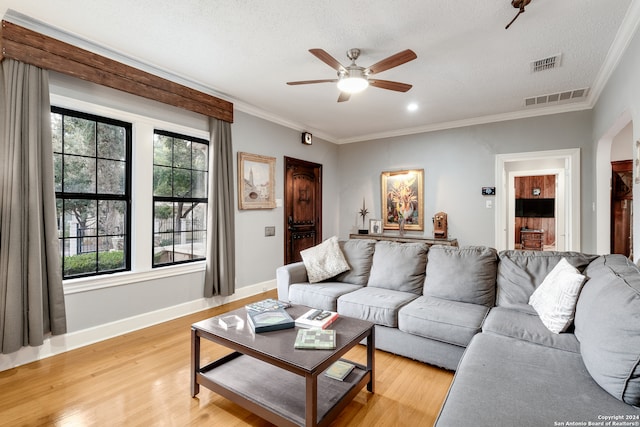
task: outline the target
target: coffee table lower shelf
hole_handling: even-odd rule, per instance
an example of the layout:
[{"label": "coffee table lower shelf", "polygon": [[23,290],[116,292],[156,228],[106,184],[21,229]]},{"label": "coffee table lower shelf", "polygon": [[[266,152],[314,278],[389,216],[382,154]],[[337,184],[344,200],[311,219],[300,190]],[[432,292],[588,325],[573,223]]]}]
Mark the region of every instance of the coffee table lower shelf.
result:
[{"label": "coffee table lower shelf", "polygon": [[[202,385],[277,425],[305,425],[306,401],[306,380],[304,376],[298,375],[252,357],[235,352],[200,369],[196,376],[197,383]],[[324,425],[323,421],[329,422],[349,403],[370,380],[371,372],[364,366],[351,362],[356,366],[343,382],[326,377],[323,372],[317,376],[317,425]]]}]

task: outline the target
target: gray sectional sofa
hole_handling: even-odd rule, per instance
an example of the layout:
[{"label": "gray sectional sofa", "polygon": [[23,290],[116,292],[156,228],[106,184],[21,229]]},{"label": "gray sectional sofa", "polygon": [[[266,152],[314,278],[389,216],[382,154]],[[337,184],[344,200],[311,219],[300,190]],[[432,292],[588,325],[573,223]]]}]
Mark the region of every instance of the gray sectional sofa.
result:
[{"label": "gray sectional sofa", "polygon": [[[497,251],[487,247],[454,247],[355,239],[339,242],[340,250],[350,269],[322,282],[309,283],[305,263],[295,263],[277,268],[277,298],[299,304],[336,311],[342,315],[366,319],[375,323],[376,348],[455,371],[454,379],[436,423],[439,427],[515,425],[522,426],[597,425],[640,425],[640,272],[635,265],[620,255],[596,256],[572,252]],[[575,319],[566,332],[552,333],[528,301],[563,258],[586,277],[575,307]]]}]

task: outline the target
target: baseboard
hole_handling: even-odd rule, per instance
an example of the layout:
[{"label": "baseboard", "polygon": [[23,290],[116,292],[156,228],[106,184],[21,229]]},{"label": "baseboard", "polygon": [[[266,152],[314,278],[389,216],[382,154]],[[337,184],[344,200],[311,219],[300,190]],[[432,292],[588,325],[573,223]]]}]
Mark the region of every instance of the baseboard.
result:
[{"label": "baseboard", "polygon": [[276,288],[276,280],[272,280],[237,289],[233,295],[225,297],[204,298],[150,312],[102,325],[61,335],[46,338],[42,346],[36,347],[24,347],[18,351],[7,355],[0,355],[0,372],[9,369],[59,354],[127,333],[211,308],[258,294]]}]

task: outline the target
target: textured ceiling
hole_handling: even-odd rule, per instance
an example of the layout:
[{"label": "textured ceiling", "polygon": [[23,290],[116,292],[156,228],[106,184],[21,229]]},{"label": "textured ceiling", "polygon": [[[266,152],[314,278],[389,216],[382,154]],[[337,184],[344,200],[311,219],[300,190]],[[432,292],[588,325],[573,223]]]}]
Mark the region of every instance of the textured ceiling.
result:
[{"label": "textured ceiling", "polygon": [[[286,0],[181,0],[57,0],[0,0],[0,14],[10,9],[119,54],[156,71],[169,73],[173,79],[235,102],[236,108],[300,130],[305,130],[333,142],[342,143],[499,120],[587,108],[591,107],[639,22],[639,0],[534,0],[507,31],[504,27],[517,13],[508,0],[401,0],[326,0],[314,2]],[[309,53],[309,48],[322,48],[347,66],[346,49],[356,47],[363,50],[357,64],[367,66],[407,48],[414,50],[419,58],[375,76],[380,78],[413,84],[411,91],[400,93],[371,87],[343,103],[336,103],[339,92],[333,83],[298,86],[285,85],[287,81],[335,78],[335,71]],[[588,97],[572,102],[557,102],[525,107],[524,98],[589,87]],[[537,73],[531,73],[530,62],[561,53],[561,67]],[[409,113],[405,107],[414,101],[419,109]]]}]

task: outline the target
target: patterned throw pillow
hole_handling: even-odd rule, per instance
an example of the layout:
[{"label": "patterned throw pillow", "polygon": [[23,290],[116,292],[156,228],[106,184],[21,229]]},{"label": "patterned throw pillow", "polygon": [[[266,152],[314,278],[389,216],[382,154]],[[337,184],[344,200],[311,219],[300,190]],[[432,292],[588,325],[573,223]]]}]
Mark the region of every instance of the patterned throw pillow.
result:
[{"label": "patterned throw pillow", "polygon": [[534,291],[529,300],[529,304],[534,308],[540,317],[544,325],[552,332],[558,334],[565,331],[572,324],[575,314],[575,308],[580,291],[585,281],[585,277],[563,257],[545,278],[541,285]]},{"label": "patterned throw pillow", "polygon": [[350,269],[340,248],[337,236],[333,236],[316,246],[304,250],[300,252],[304,264],[307,271],[309,283],[316,283],[333,277],[341,273]]}]

